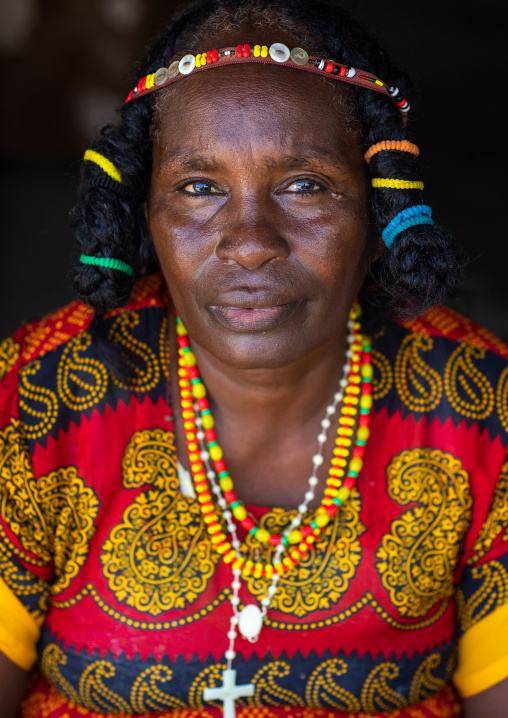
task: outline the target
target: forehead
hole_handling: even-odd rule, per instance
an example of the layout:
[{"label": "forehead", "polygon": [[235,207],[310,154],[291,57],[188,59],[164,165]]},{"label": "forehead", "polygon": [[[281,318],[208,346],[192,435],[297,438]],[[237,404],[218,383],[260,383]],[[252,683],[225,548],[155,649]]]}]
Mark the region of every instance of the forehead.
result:
[{"label": "forehead", "polygon": [[246,65],[212,69],[184,79],[161,92],[154,107],[155,131],[155,145],[157,152],[168,158],[194,151],[203,153],[222,145],[232,151],[283,152],[287,151],[325,155],[330,152],[347,155],[352,145],[359,146],[359,133],[353,119],[353,110],[348,88],[327,78],[316,77],[302,71],[270,66]]}]

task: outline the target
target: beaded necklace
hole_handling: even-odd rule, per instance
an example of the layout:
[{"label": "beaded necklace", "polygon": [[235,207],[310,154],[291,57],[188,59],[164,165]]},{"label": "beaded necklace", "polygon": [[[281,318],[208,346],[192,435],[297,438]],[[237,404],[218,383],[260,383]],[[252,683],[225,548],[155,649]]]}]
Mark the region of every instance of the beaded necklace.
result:
[{"label": "beaded necklace", "polygon": [[[361,334],[360,306],[355,302],[349,316],[346,358],[338,390],[326,411],[318,438],[318,451],[313,457],[313,469],[309,482],[309,487],[295,517],[280,535],[272,534],[256,525],[236,495],[214,428],[214,421],[187,332],[181,320],[177,315],[179,382],[182,415],[188,456],[196,493],[211,542],[225,563],[232,564],[233,576],[231,602],[233,610],[228,633],[229,645],[225,653],[228,668],[223,673],[223,687],[216,689],[204,689],[204,700],[223,699],[225,718],[235,718],[235,698],[253,695],[254,685],[236,686],[236,673],[231,666],[236,654],[234,647],[238,627],[243,637],[252,642],[257,641],[280,576],[298,564],[341,506],[349,497],[361,470],[369,431],[372,385],[371,347],[368,339]],[[322,501],[309,524],[301,525],[318,482],[317,471],[323,460],[323,450],[331,420],[340,402],[342,402],[332,460]],[[260,606],[249,604],[239,611],[240,576],[246,578],[252,574],[256,579],[263,576],[272,581]],[[255,562],[245,557],[246,550],[238,539],[235,518],[260,544],[270,544],[275,547],[273,561],[264,563]],[[224,533],[220,513],[216,511],[211,492],[215,494],[231,539]],[[358,423],[353,451],[352,445],[358,411]],[[281,558],[287,548],[288,556]]]}]

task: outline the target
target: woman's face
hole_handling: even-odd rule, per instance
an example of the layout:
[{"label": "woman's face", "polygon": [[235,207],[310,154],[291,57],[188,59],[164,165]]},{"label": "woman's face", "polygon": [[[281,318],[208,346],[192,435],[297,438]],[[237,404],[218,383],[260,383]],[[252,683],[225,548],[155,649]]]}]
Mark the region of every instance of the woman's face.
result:
[{"label": "woman's face", "polygon": [[348,312],[364,280],[369,265],[379,250],[379,242],[369,227],[369,182],[359,136],[337,96],[340,88],[304,72],[268,66],[232,66],[186,78],[171,88],[159,112],[159,129],[153,144],[153,171],[147,209],[148,225],[173,301],[194,342],[228,366],[239,368],[271,368],[287,366],[343,339]]}]

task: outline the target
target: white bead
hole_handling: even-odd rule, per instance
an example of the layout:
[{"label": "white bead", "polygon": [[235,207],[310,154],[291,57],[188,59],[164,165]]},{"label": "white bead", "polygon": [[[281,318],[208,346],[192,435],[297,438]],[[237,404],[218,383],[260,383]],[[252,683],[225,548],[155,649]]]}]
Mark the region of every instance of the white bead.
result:
[{"label": "white bead", "polygon": [[186,75],[190,74],[194,70],[196,62],[195,56],[191,54],[187,54],[181,59],[179,63],[179,70],[181,74]]},{"label": "white bead", "polygon": [[210,457],[209,452],[206,450],[204,450],[200,452],[201,459],[205,461],[207,461]]},{"label": "white bead", "polygon": [[351,368],[351,367],[350,363],[346,363],[343,368],[344,373],[347,374],[348,374]]},{"label": "white bead", "polygon": [[258,636],[261,630],[263,622],[261,611],[257,605],[251,604],[247,604],[241,611],[239,615],[239,630],[243,637],[248,639],[252,639]]},{"label": "white bead", "polygon": [[316,476],[312,476],[309,480],[309,484],[311,487],[315,487],[319,482],[319,481]]},{"label": "white bead", "polygon": [[223,516],[226,521],[228,521],[232,518],[232,514],[231,511],[227,510],[226,509],[223,513]]},{"label": "white bead", "polygon": [[215,472],[213,471],[208,471],[207,474],[207,478],[210,479],[210,480],[215,478]]},{"label": "white bead", "polygon": [[270,46],[269,51],[270,56],[274,61],[282,63],[288,60],[290,56],[290,52],[288,47],[281,43],[275,43]]},{"label": "white bead", "polygon": [[344,378],[341,378],[340,382],[339,382],[341,387],[345,388],[346,387],[348,382],[346,377],[342,377]]},{"label": "white bead", "polygon": [[203,431],[201,430],[199,431],[198,431],[196,435],[198,439],[198,440],[202,441],[205,437],[205,435]]},{"label": "white bead", "polygon": [[353,354],[353,350],[350,348],[348,348],[346,352],[346,357],[351,358]]},{"label": "white bead", "polygon": [[[343,392],[339,391],[334,394],[334,399],[337,404],[342,400],[344,395]],[[346,383],[347,385],[347,382]]]},{"label": "white bead", "polygon": [[240,603],[240,598],[237,596],[234,595],[230,597],[230,601],[233,606],[238,606]]},{"label": "white bead", "polygon": [[332,405],[329,405],[326,410],[326,412],[328,416],[332,416],[335,412],[336,411],[336,407]]},{"label": "white bead", "polygon": [[229,649],[225,652],[225,657],[229,662],[229,660],[233,661],[236,656],[235,650]]},{"label": "white bead", "polygon": [[291,522],[291,528],[293,528],[300,525],[301,523],[301,518],[298,516],[297,516],[293,518]]},{"label": "white bead", "polygon": [[274,596],[277,590],[276,586],[272,585],[271,584],[268,588],[268,592],[269,596]]},{"label": "white bead", "polygon": [[314,465],[317,466],[319,466],[324,463],[322,462],[324,461],[323,456],[319,454],[315,454],[312,460]]},{"label": "white bead", "polygon": [[236,550],[240,549],[241,545],[240,541],[236,538],[232,540],[232,545],[235,550]]},{"label": "white bead", "polygon": [[199,427],[203,426],[202,425],[202,420],[198,415],[196,418],[196,425]]},{"label": "white bead", "polygon": [[230,624],[233,626],[236,626],[238,623],[238,619],[237,615],[233,615],[230,620]]},{"label": "white bead", "polygon": [[232,588],[236,590],[240,589],[241,585],[241,584],[238,580],[234,580],[232,583]]},{"label": "white bead", "polygon": [[221,491],[220,487],[216,485],[213,485],[212,488],[213,492],[218,496],[220,497]]},{"label": "white bead", "polygon": [[262,606],[268,608],[271,602],[270,598],[268,597],[264,597],[261,601]]},{"label": "white bead", "polygon": [[312,500],[314,497],[314,492],[310,491],[307,491],[305,494],[305,500],[308,502],[312,501]]},{"label": "white bead", "polygon": [[348,319],[347,325],[349,329],[353,329],[354,327],[354,320],[350,319],[349,321]]},{"label": "white bead", "polygon": [[227,636],[229,639],[234,640],[237,636],[237,632],[234,630],[230,630],[229,632],[228,630]]},{"label": "white bead", "polygon": [[321,423],[322,428],[326,429],[330,428],[331,424],[330,420],[326,418],[322,420]]},{"label": "white bead", "polygon": [[317,438],[317,439],[320,444],[324,444],[326,441],[326,434],[322,433],[320,433]]},{"label": "white bead", "polygon": [[298,508],[299,513],[303,515],[304,514],[307,512],[307,506],[304,504],[300,504]]}]

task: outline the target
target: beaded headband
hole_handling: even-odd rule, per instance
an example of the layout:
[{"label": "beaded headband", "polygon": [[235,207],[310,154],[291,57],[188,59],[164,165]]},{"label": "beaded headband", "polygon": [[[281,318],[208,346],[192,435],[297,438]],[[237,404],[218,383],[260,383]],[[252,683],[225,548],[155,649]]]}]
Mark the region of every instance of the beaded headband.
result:
[{"label": "beaded headband", "polygon": [[378,92],[391,99],[402,114],[404,125],[407,121],[406,114],[411,107],[406,99],[402,97],[398,88],[390,86],[369,72],[314,56],[309,56],[307,52],[301,48],[294,48],[290,51],[288,47],[281,43],[275,43],[270,46],[240,44],[235,47],[215,49],[195,55],[187,54],[180,60],[175,60],[167,67],[161,67],[155,72],[140,79],[136,87],[131,91],[126,99],[126,103],[174,83],[188,75],[226,65],[251,63],[279,65],[301,70],[328,77]]}]

